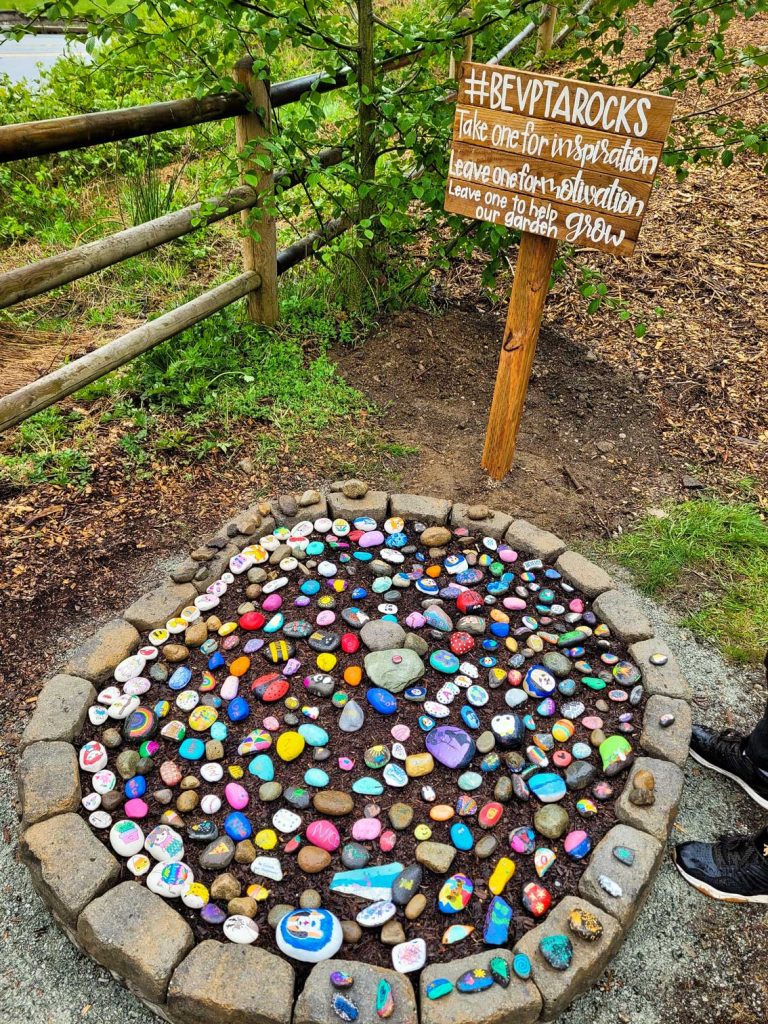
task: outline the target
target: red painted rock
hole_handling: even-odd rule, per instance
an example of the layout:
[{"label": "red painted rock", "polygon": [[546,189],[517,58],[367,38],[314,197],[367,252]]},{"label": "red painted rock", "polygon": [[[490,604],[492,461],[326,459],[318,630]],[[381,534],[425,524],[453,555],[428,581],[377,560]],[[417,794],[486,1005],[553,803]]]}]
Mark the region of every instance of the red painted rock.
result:
[{"label": "red painted rock", "polygon": [[381,850],[386,853],[391,852],[395,845],[397,840],[396,834],[391,830],[385,830],[379,838],[379,845]]},{"label": "red painted rock", "polygon": [[468,590],[461,593],[456,600],[456,604],[459,611],[463,614],[467,614],[475,610],[484,608],[484,602],[482,597],[477,591]]},{"label": "red painted rock", "polygon": [[465,632],[457,632],[451,635],[449,643],[450,648],[453,653],[458,656],[462,656],[467,654],[474,648],[475,644],[474,638],[469,634]]},{"label": "red painted rock", "polygon": [[551,896],[547,889],[540,885],[534,882],[530,882],[523,888],[522,900],[524,907],[535,917],[540,917],[547,913],[551,905]]},{"label": "red painted rock", "polygon": [[254,631],[262,628],[266,621],[265,616],[261,613],[257,611],[252,611],[244,614],[240,617],[239,622],[240,627],[246,630]]},{"label": "red painted rock", "polygon": [[266,703],[271,703],[281,700],[287,693],[289,689],[289,685],[288,680],[278,673],[272,672],[258,677],[251,682],[251,691],[258,696],[260,700]]},{"label": "red painted rock", "polygon": [[503,805],[494,801],[490,801],[483,806],[480,811],[478,817],[478,822],[480,826],[487,829],[493,827],[500,821],[503,814]]},{"label": "red painted rock", "polygon": [[343,651],[350,654],[355,652],[359,649],[360,645],[359,637],[355,634],[349,632],[342,635],[341,640],[341,647]]},{"label": "red painted rock", "polygon": [[300,847],[301,843],[301,839],[299,836],[295,836],[287,843],[283,849],[285,853],[289,854],[294,852]]}]

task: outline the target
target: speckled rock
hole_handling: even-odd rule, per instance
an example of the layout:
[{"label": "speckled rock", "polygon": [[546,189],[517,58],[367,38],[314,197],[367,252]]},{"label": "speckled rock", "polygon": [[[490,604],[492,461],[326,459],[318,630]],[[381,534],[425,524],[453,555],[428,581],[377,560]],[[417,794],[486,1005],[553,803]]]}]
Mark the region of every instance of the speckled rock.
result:
[{"label": "speckled rock", "polygon": [[539,558],[550,563],[566,550],[566,545],[562,540],[550,532],[543,530],[524,520],[518,519],[511,523],[505,535],[505,540],[510,546],[524,555]]},{"label": "speckled rock", "polygon": [[[648,833],[663,843],[676,816],[683,784],[683,772],[671,762],[644,757],[638,759],[632,767],[630,777],[615,805],[616,816],[619,821]],[[655,802],[648,806],[638,806],[630,801],[629,796],[632,789],[632,780],[638,771],[650,771],[655,778]]]},{"label": "speckled rock", "polygon": [[[687,758],[692,728],[692,718],[690,706],[686,700],[673,699],[659,695],[654,695],[649,698],[645,708],[643,727],[640,739],[640,746],[644,752],[653,757],[669,760],[681,767],[685,764]],[[675,720],[671,726],[663,729],[659,723],[660,717],[666,714],[672,714]]]},{"label": "speckled rock", "polygon": [[124,612],[124,618],[140,631],[149,630],[162,625],[187,605],[192,603],[197,595],[196,589],[190,584],[166,584],[144,594],[131,604]]},{"label": "speckled rock", "polygon": [[557,560],[555,566],[567,580],[588,597],[593,598],[610,589],[613,585],[612,579],[607,572],[577,552],[567,549]]}]

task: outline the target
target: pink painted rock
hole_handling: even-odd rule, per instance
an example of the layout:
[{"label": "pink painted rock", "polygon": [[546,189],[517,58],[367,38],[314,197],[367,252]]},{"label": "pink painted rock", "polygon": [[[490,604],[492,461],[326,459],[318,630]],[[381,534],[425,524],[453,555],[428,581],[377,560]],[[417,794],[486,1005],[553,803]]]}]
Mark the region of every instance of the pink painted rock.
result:
[{"label": "pink painted rock", "polygon": [[182,779],[182,773],[178,765],[167,759],[160,767],[160,776],[165,785],[171,787],[177,785]]},{"label": "pink painted rock", "polygon": [[526,607],[526,602],[522,598],[516,597],[507,597],[503,599],[503,606],[509,610],[524,610]]},{"label": "pink painted rock", "polygon": [[249,797],[248,793],[244,787],[238,783],[234,782],[229,782],[224,791],[225,797],[230,806],[235,810],[242,810],[249,804]]},{"label": "pink painted rock", "polygon": [[591,731],[597,729],[602,729],[604,723],[602,718],[598,716],[585,716],[582,720],[582,724],[584,728]]},{"label": "pink painted rock", "polygon": [[418,629],[424,626],[426,622],[425,618],[419,611],[414,611],[409,614],[406,619],[406,625],[411,629]]},{"label": "pink painted rock", "polygon": [[579,598],[573,598],[569,603],[569,611],[577,613],[583,613],[585,609],[584,602]]},{"label": "pink painted rock", "polygon": [[330,610],[324,610],[319,612],[315,620],[317,625],[321,627],[326,627],[332,625],[336,620],[336,616],[334,612]]},{"label": "pink painted rock", "polygon": [[269,612],[275,612],[281,608],[283,601],[282,597],[277,593],[272,593],[267,596],[262,603],[262,610]]},{"label": "pink painted rock", "polygon": [[392,727],[391,734],[396,741],[403,742],[407,741],[410,736],[410,728],[404,724],[400,723]]},{"label": "pink painted rock", "polygon": [[381,832],[382,828],[381,821],[377,818],[371,817],[359,819],[352,825],[352,835],[355,840],[360,841],[369,841],[377,839]]},{"label": "pink painted rock", "polygon": [[514,563],[518,557],[518,553],[510,547],[506,545],[500,545],[498,549],[497,554],[500,560],[505,563]]},{"label": "pink painted rock", "polygon": [[373,530],[363,534],[359,541],[359,546],[362,548],[368,548],[378,546],[384,544],[385,540],[383,533],[377,530]]},{"label": "pink painted rock", "polygon": [[379,836],[379,845],[381,850],[386,853],[391,852],[396,844],[397,838],[396,834],[391,830],[386,830]]},{"label": "pink painted rock", "polygon": [[330,853],[338,849],[340,842],[340,835],[335,825],[330,820],[320,819],[310,823],[306,831],[306,838],[313,845]]},{"label": "pink painted rock", "polygon": [[338,765],[341,770],[346,771],[350,771],[354,769],[355,765],[355,760],[346,756],[343,756],[338,758]]},{"label": "pink painted rock", "polygon": [[133,798],[124,803],[123,812],[126,817],[130,819],[140,819],[147,816],[149,808],[146,802],[140,798]]},{"label": "pink painted rock", "polygon": [[221,699],[229,701],[233,699],[238,695],[239,685],[239,678],[235,676],[228,676],[222,685],[220,692]]},{"label": "pink painted rock", "polygon": [[280,727],[280,723],[278,719],[273,716],[269,716],[263,720],[263,727],[269,731],[274,732],[278,731]]}]

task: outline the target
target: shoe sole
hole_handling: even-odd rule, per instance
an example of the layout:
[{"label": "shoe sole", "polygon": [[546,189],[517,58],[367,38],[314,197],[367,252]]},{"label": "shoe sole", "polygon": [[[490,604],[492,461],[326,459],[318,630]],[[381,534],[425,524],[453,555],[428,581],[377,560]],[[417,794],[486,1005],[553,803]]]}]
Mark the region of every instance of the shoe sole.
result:
[{"label": "shoe sole", "polygon": [[691,886],[704,895],[722,902],[741,903],[768,904],[768,894],[751,896],[723,892],[687,873],[680,865],[675,855],[673,861],[678,871],[681,875]]},{"label": "shoe sole", "polygon": [[736,782],[751,798],[756,803],[763,809],[768,810],[768,799],[761,796],[743,779],[719,766],[708,761],[690,747],[689,752],[691,757],[700,764]]}]

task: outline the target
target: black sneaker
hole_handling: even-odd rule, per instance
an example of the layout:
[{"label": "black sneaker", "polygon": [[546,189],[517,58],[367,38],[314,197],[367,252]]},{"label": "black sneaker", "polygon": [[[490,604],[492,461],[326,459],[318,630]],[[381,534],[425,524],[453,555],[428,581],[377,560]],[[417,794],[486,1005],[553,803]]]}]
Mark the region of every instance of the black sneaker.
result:
[{"label": "black sneaker", "polygon": [[694,724],[690,744],[690,754],[694,760],[736,781],[760,807],[768,810],[768,773],[759,768],[746,752],[748,738],[733,730],[714,731],[699,725]]},{"label": "black sneaker", "polygon": [[688,842],[676,846],[673,856],[676,867],[685,880],[700,892],[715,899],[732,902],[743,902],[768,904],[768,844],[763,831],[758,836],[725,838],[716,843]]}]

